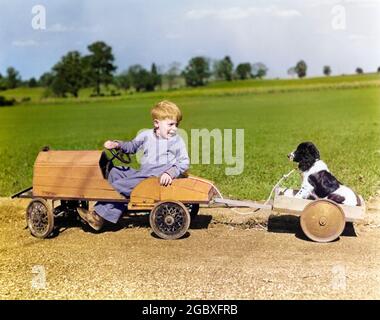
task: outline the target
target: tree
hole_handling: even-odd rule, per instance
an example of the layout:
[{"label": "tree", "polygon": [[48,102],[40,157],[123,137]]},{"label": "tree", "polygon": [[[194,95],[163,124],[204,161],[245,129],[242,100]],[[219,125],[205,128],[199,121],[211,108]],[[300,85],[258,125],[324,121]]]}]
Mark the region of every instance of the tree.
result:
[{"label": "tree", "polygon": [[12,89],[17,87],[21,81],[21,78],[18,71],[14,68],[12,67],[8,67],[6,72],[7,72],[6,82],[7,86],[8,89]]},{"label": "tree", "polygon": [[209,60],[203,57],[197,56],[199,57],[195,57],[191,58],[187,66],[183,72],[182,73],[185,78],[186,84],[188,86],[196,87],[197,86],[201,86],[205,85],[207,80],[210,76],[210,71]]},{"label": "tree", "polygon": [[6,83],[6,79],[4,78],[3,77],[0,72],[0,91],[8,89],[7,88]]},{"label": "tree", "polygon": [[55,94],[64,96],[67,92],[72,94],[74,97],[78,97],[78,92],[83,86],[84,73],[83,66],[82,57],[78,51],[71,51],[61,58],[61,61],[56,64],[53,68],[53,73],[54,79],[52,83],[52,89]]},{"label": "tree", "polygon": [[62,74],[58,74],[54,76],[52,81],[49,87],[55,96],[60,97],[66,97],[66,94],[69,90],[66,82]]},{"label": "tree", "polygon": [[247,79],[251,77],[252,77],[252,67],[250,63],[240,63],[236,68],[235,73],[238,78],[238,79],[243,80]]},{"label": "tree", "polygon": [[156,86],[160,86],[161,88],[162,82],[162,77],[160,73],[159,73],[155,64],[154,62],[151,67],[151,72],[152,82],[155,89]]},{"label": "tree", "polygon": [[130,67],[127,72],[123,72],[123,73],[117,76],[117,81],[118,86],[125,89],[129,89],[132,85],[136,91],[154,91],[156,86],[161,86],[162,82],[162,77],[157,68],[154,62],[151,67],[151,72],[148,71],[140,65],[137,64]]},{"label": "tree", "polygon": [[331,70],[330,66],[327,66],[327,65],[323,67],[323,71],[324,75],[329,76],[331,74]]},{"label": "tree", "polygon": [[378,67],[377,72],[380,73],[380,67]]},{"label": "tree", "polygon": [[121,88],[125,90],[128,90],[131,86],[131,79],[130,79],[128,71],[125,71],[123,72],[117,76],[115,80],[117,87]]},{"label": "tree", "polygon": [[50,72],[45,72],[45,73],[41,75],[38,81],[39,85],[43,87],[49,87],[53,81],[54,77],[52,73]]},{"label": "tree", "polygon": [[299,78],[302,78],[306,76],[307,72],[307,66],[305,62],[306,61],[301,60],[296,64],[295,69],[295,70]]},{"label": "tree", "polygon": [[180,73],[180,63],[178,62],[174,62],[169,65],[169,68],[166,73],[166,77],[168,84],[169,89],[172,89],[174,85],[177,78],[179,77]]},{"label": "tree", "polygon": [[131,84],[136,90],[137,92],[145,90],[146,91],[153,91],[154,89],[153,79],[150,72],[149,72],[140,65],[137,64],[132,66],[128,69],[128,73]]},{"label": "tree", "polygon": [[259,62],[252,65],[252,73],[254,78],[257,78],[261,79],[266,76],[268,69],[268,68],[262,63]]},{"label": "tree", "polygon": [[356,73],[359,74],[363,74],[363,69],[359,67],[356,68]]},{"label": "tree", "polygon": [[37,80],[33,77],[28,81],[28,87],[33,88],[38,86],[38,84]]},{"label": "tree", "polygon": [[215,75],[218,79],[222,79],[227,81],[231,81],[232,80],[233,72],[233,63],[230,57],[229,56],[225,56],[223,60],[217,61],[214,65],[214,71]]},{"label": "tree", "polygon": [[107,86],[113,81],[113,74],[117,67],[113,65],[114,59],[112,52],[112,48],[102,41],[98,41],[88,46],[88,50],[92,53],[84,58],[84,64],[86,71],[86,77],[85,82],[89,82],[95,86],[94,90],[96,93],[96,95],[100,95],[100,87],[102,83]]}]

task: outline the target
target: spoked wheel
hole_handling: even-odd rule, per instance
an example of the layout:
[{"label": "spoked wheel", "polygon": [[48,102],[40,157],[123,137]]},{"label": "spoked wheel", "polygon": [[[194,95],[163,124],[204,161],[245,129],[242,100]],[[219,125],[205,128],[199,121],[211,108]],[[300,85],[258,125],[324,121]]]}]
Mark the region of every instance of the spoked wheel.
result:
[{"label": "spoked wheel", "polygon": [[175,201],[168,202],[162,202],[157,204],[153,209],[150,215],[150,223],[151,227],[156,235],[163,239],[177,239],[183,236],[187,231],[189,227],[190,223],[190,215],[186,207],[182,203]]},{"label": "spoked wheel", "polygon": [[303,211],[300,219],[301,227],[306,236],[312,240],[318,242],[329,242],[338,238],[344,230],[345,224],[345,216],[342,208],[333,202],[328,200],[316,200],[306,206]]},{"label": "spoked wheel", "polygon": [[53,230],[54,226],[54,216],[51,208],[48,204],[44,199],[35,199],[30,202],[27,208],[26,213],[26,219],[27,225],[32,235],[38,238],[45,238],[50,235]]},{"label": "spoked wheel", "polygon": [[199,205],[198,203],[188,203],[190,204],[186,204],[186,208],[187,208],[192,219],[194,219],[197,215],[199,211],[200,206]]}]

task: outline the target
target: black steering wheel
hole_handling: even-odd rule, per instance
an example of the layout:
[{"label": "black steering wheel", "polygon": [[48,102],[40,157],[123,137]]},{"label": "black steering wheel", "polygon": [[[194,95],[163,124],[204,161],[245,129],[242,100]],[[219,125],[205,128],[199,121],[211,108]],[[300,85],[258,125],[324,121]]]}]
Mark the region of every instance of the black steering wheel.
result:
[{"label": "black steering wheel", "polygon": [[113,157],[108,161],[112,162],[112,160],[116,158],[116,159],[125,164],[129,164],[131,161],[130,157],[128,153],[124,153],[121,149],[111,149],[109,150]]},{"label": "black steering wheel", "polygon": [[[131,161],[129,154],[124,153],[121,149],[107,149],[102,152],[101,157],[99,161],[99,164],[102,171],[103,177],[106,179],[108,179],[109,174],[113,167],[114,167],[113,160],[116,159],[125,164],[129,164]],[[109,150],[112,156],[113,157],[109,157],[106,152],[106,150]]]}]

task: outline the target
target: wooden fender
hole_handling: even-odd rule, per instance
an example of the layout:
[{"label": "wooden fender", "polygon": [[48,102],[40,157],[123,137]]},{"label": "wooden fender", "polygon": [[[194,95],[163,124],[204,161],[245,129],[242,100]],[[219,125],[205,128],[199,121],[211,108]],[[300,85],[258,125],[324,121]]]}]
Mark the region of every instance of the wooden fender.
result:
[{"label": "wooden fender", "polygon": [[155,177],[148,178],[137,185],[131,193],[130,200],[128,207],[130,210],[137,209],[152,209],[155,203],[166,201],[178,201],[184,203],[208,203],[216,192],[211,181],[191,175],[189,177],[174,179],[171,185],[165,187],[160,185],[159,178]]}]

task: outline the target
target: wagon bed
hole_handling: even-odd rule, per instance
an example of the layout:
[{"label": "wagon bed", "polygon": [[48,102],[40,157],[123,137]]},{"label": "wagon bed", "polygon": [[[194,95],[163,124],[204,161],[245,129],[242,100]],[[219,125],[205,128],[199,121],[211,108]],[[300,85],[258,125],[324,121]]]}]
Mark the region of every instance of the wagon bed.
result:
[{"label": "wagon bed", "polygon": [[[310,200],[284,196],[283,193],[285,189],[283,188],[277,188],[273,204],[273,210],[284,213],[290,213],[296,215],[301,215],[304,210],[306,206],[314,202],[316,200]],[[352,206],[341,204],[335,204],[343,210],[345,217],[346,222],[355,222],[363,219],[366,211],[366,207],[364,199],[359,194],[360,206]]]}]

